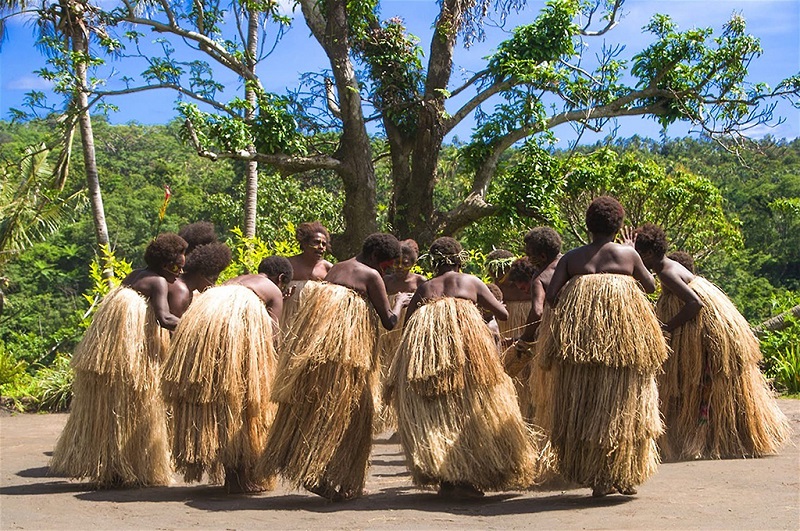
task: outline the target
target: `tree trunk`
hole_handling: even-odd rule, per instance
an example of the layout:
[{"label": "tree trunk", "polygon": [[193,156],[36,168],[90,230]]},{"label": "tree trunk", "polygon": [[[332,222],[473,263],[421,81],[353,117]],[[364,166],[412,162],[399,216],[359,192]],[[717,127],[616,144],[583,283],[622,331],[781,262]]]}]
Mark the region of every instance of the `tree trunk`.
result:
[{"label": "tree trunk", "polygon": [[[258,201],[258,163],[254,161],[247,161],[245,175],[246,185],[246,191],[244,213],[244,236],[250,238],[256,236],[256,228]],[[258,51],[258,33],[259,29],[258,18],[258,12],[247,10],[248,21],[246,58],[247,68],[251,73],[255,74],[256,58]],[[245,117],[246,122],[250,122],[256,117],[256,93],[251,83],[245,81],[245,98],[249,104]],[[247,147],[252,154],[256,152],[255,146],[251,145]]]},{"label": "tree trunk", "polygon": [[343,212],[345,230],[343,234],[334,236],[333,255],[340,259],[349,258],[358,253],[366,236],[377,231],[377,211],[376,184],[370,139],[365,126],[358,81],[350,58],[346,9],[346,2],[342,0],[330,0],[324,3],[313,0],[301,0],[301,6],[308,26],[325,51],[331,65],[338,97],[343,129],[340,148],[335,156],[342,161],[342,168],[338,173],[343,182],[345,197]]},{"label": "tree trunk", "polygon": [[[74,96],[79,114],[79,123],[84,163],[95,232],[98,247],[109,245],[109,238],[105,215],[98,170],[96,162],[94,139],[88,101],[88,84],[87,65],[81,58],[75,60],[75,71],[80,85]],[[79,56],[89,57],[88,39],[83,27],[75,23],[70,29],[72,46],[73,51]],[[114,273],[105,259],[105,253],[100,252],[103,269],[103,278],[110,279]]]},{"label": "tree trunk", "polygon": [[766,332],[781,330],[788,326],[787,318],[791,315],[800,320],[800,305],[798,305],[764,322],[753,328],[753,332],[759,337],[763,336]]}]

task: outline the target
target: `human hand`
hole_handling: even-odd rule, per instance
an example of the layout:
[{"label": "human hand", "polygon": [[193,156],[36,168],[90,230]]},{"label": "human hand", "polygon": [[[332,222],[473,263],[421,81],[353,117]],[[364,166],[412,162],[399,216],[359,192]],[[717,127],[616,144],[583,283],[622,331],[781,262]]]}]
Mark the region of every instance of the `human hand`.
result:
[{"label": "human hand", "polygon": [[414,293],[406,292],[398,293],[394,303],[399,304],[403,307],[407,306],[412,298]]},{"label": "human hand", "polygon": [[288,287],[287,287],[283,294],[283,298],[286,299],[291,298],[294,293],[296,289],[297,285],[293,285]]},{"label": "human hand", "polygon": [[619,235],[620,243],[631,247],[635,247],[637,235],[634,227],[629,226],[621,228]]}]

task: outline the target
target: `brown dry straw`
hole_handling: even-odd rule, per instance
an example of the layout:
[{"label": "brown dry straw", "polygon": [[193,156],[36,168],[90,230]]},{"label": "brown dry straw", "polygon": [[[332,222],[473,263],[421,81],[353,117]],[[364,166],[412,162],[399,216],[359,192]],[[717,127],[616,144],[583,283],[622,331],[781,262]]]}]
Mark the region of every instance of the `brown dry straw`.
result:
[{"label": "brown dry straw", "polygon": [[[705,304],[697,317],[674,331],[670,341],[673,353],[665,364],[665,371],[658,381],[667,434],[659,441],[666,459],[726,458],[755,457],[776,453],[781,444],[788,440],[790,430],[787,419],[780,410],[758,365],[762,358],[758,341],[747,322],[721,290],[701,277],[696,277],[689,285]],[[657,314],[662,321],[666,322],[679,312],[684,303],[666,290],[657,303]],[[708,416],[701,416],[701,408],[706,405]]]},{"label": "brown dry straw", "polygon": [[393,364],[390,379],[401,442],[414,483],[418,485],[430,485],[442,482],[465,482],[485,490],[503,490],[528,487],[536,475],[538,433],[531,432],[522,419],[511,379],[503,372],[491,334],[475,304],[463,299],[443,298],[428,303],[417,310],[408,324]]},{"label": "brown dry straw", "polygon": [[297,487],[325,484],[346,495],[359,494],[364,484],[372,432],[374,376],[378,366],[376,358],[378,316],[369,302],[350,288],[322,282],[299,309],[285,342],[279,349],[279,363],[272,399],[280,404],[258,472],[261,476],[279,472]]},{"label": "brown dry straw", "polygon": [[76,348],[71,364],[75,373],[71,414],[57,442],[50,465],[52,474],[78,478],[89,478],[100,487],[168,485],[172,479],[168,447],[166,413],[160,390],[160,363],[169,340],[168,332],[159,326],[145,299],[133,290],[124,287],[113,290],[104,298],[82,340]]},{"label": "brown dry straw", "polygon": [[252,469],[263,451],[275,412],[275,405],[269,401],[276,364],[276,356],[272,341],[272,321],[262,301],[249,289],[242,286],[230,285],[214,287],[196,297],[182,318],[173,338],[170,354],[163,371],[163,384],[165,400],[172,409],[171,445],[174,462],[186,481],[199,481],[205,471],[213,483],[222,483],[226,469]]},{"label": "brown dry straw", "polygon": [[552,441],[559,458],[559,470],[566,479],[591,487],[607,488],[613,485],[625,490],[643,482],[656,471],[659,461],[655,440],[662,432],[655,376],[668,353],[667,347],[651,304],[632,277],[608,274],[592,274],[573,278],[563,287],[554,311],[552,325],[540,332],[549,336],[544,338],[542,357],[543,362],[555,361],[557,373],[553,391],[552,426]]},{"label": "brown dry straw", "polygon": [[[403,307],[398,317],[397,325],[391,330],[386,330],[382,326],[378,326],[378,349],[380,357],[380,368],[378,384],[375,390],[376,404],[375,418],[373,428],[375,434],[379,434],[387,430],[394,430],[397,426],[396,414],[391,402],[385,402],[381,399],[389,374],[391,364],[402,337],[407,307]],[[394,306],[396,298],[399,294],[393,294],[389,296],[390,306]]]},{"label": "brown dry straw", "polygon": [[282,313],[280,317],[280,326],[284,335],[287,334],[296,315],[303,303],[320,283],[319,281],[303,280],[294,280],[289,283],[289,289],[293,290],[291,296],[284,299],[283,304]]}]

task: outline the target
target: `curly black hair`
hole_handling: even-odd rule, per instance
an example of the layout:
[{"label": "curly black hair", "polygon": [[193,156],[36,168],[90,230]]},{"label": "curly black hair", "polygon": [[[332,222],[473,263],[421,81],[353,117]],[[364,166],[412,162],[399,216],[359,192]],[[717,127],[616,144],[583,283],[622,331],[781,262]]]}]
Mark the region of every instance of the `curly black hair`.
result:
[{"label": "curly black hair", "polygon": [[264,274],[271,278],[276,277],[280,277],[280,275],[284,275],[285,282],[291,282],[293,275],[293,268],[291,263],[287,258],[275,255],[263,259],[259,265],[258,270],[259,274]]},{"label": "curly black hair", "polygon": [[433,241],[429,250],[429,256],[434,268],[437,268],[441,265],[445,264],[461,266],[463,262],[462,255],[463,249],[460,242],[451,237],[440,237]]},{"label": "curly black hair", "polygon": [[188,245],[186,241],[176,233],[162,233],[155,238],[147,247],[144,254],[144,260],[148,267],[155,268],[159,268],[171,265],[176,263],[181,255],[185,254]]},{"label": "curly black hair", "polygon": [[616,198],[609,196],[600,196],[593,200],[587,209],[586,214],[586,226],[589,231],[594,234],[605,235],[611,235],[616,234],[622,226],[625,215],[625,210]]},{"label": "curly black hair", "polygon": [[661,227],[651,223],[646,223],[636,229],[635,248],[639,254],[650,251],[657,259],[661,259],[665,254],[668,247],[667,239],[665,233]]},{"label": "curly black hair", "polygon": [[688,253],[683,251],[675,251],[667,255],[667,258],[679,263],[685,268],[692,273],[696,273],[694,258]]},{"label": "curly black hair", "polygon": [[184,273],[189,274],[198,274],[207,278],[216,278],[231,263],[232,257],[230,248],[224,242],[213,242],[211,243],[199,246],[188,256],[184,268]]},{"label": "curly black hair", "polygon": [[400,243],[395,236],[387,233],[373,233],[364,240],[362,247],[362,253],[363,257],[368,258],[372,257],[379,262],[383,262],[389,260],[395,260],[401,256],[401,247]]},{"label": "curly black hair", "polygon": [[486,285],[489,290],[499,302],[503,302],[503,295],[502,291],[498,285],[494,283],[487,283]]},{"label": "curly black hair", "polygon": [[507,277],[510,282],[529,282],[537,271],[537,269],[527,257],[516,259],[511,265]]},{"label": "curly black hair", "polygon": [[312,222],[303,222],[298,225],[295,233],[297,241],[302,244],[308,242],[316,233],[320,233],[324,234],[328,243],[328,247],[330,248],[330,244],[331,238],[328,229],[318,221]]},{"label": "curly black hair", "polygon": [[213,223],[206,221],[200,221],[186,225],[179,230],[178,235],[182,237],[187,242],[188,246],[186,254],[190,253],[199,246],[211,243],[217,241],[218,239]]},{"label": "curly black hair", "polygon": [[525,249],[529,257],[540,253],[544,253],[549,261],[553,260],[560,254],[562,247],[562,240],[559,234],[552,227],[540,226],[529,230],[524,237]]}]

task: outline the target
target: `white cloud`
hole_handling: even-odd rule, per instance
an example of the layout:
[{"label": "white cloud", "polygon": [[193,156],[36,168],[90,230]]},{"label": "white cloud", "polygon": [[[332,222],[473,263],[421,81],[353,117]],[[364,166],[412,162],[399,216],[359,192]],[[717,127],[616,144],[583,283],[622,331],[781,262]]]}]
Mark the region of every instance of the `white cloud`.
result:
[{"label": "white cloud", "polygon": [[50,90],[52,87],[52,82],[43,79],[35,75],[24,75],[11,80],[10,80],[4,84],[4,90],[28,91],[35,90]]}]

